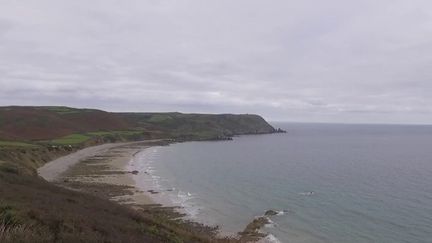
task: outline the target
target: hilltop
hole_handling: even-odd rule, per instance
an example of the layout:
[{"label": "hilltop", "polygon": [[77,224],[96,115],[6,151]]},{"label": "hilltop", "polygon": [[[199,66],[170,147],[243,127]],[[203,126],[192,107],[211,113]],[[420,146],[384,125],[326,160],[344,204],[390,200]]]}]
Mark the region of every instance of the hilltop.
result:
[{"label": "hilltop", "polygon": [[66,107],[22,107],[12,106],[10,107],[0,107],[0,141],[6,141],[47,142],[58,139],[72,140],[70,143],[79,142],[84,142],[88,139],[98,137],[114,139],[120,137],[127,139],[164,138],[170,138],[184,140],[196,140],[226,138],[236,135],[249,134],[272,133],[277,131],[261,117],[257,115],[244,114],[240,115],[224,114],[186,114],[174,112],[170,113],[115,113],[92,109],[81,109]]}]

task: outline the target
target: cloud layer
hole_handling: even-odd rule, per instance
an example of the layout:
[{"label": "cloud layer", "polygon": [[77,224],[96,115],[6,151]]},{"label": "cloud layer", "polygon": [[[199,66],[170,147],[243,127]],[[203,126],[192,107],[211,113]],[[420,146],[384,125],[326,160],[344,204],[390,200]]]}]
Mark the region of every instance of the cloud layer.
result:
[{"label": "cloud layer", "polygon": [[63,105],[100,108],[115,111],[166,111],[259,113],[272,120],[352,122],[432,123],[432,9],[432,2],[419,0],[387,0],[377,1],[331,0],[327,1],[253,0],[109,0],[87,1],[44,0],[36,1],[27,0],[15,1],[0,0],[0,105]]}]

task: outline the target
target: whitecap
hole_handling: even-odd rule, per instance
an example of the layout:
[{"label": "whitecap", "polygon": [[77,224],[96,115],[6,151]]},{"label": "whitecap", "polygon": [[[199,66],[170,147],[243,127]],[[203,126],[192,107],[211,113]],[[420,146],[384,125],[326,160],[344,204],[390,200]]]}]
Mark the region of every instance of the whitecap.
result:
[{"label": "whitecap", "polygon": [[298,194],[306,196],[311,196],[315,194],[315,192],[313,191],[309,191],[307,192],[302,192]]},{"label": "whitecap", "polygon": [[263,226],[266,228],[274,228],[276,225],[276,223],[269,218],[267,216],[266,220],[267,218],[267,223]]},{"label": "whitecap", "polygon": [[274,236],[275,235],[269,234],[267,236],[257,242],[260,243],[281,243],[281,241]]}]

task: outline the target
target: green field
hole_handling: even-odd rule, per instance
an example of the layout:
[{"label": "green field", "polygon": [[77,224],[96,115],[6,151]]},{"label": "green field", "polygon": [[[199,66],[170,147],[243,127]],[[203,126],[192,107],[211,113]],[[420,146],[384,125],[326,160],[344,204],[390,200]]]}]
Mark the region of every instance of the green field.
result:
[{"label": "green field", "polygon": [[173,119],[170,115],[164,114],[156,114],[152,115],[150,119],[147,121],[153,123],[157,123],[169,121]]},{"label": "green field", "polygon": [[129,136],[142,134],[142,131],[100,131],[98,132],[91,132],[87,133],[88,135],[95,136],[108,136],[112,135]]},{"label": "green field", "polygon": [[71,144],[69,145],[75,144],[79,144],[84,142],[90,139],[90,137],[85,135],[79,134],[73,134],[57,139],[56,139],[49,141],[54,144],[66,145]]}]

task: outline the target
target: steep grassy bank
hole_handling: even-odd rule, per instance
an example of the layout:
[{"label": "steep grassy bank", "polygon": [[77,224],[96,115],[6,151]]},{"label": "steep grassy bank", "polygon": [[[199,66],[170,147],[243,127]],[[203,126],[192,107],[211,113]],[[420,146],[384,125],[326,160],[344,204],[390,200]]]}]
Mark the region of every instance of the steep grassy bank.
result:
[{"label": "steep grassy bank", "polygon": [[13,147],[10,146],[6,147],[0,147],[0,171],[8,170],[8,171],[12,170],[22,175],[26,175],[37,176],[36,169],[46,163],[59,157],[70,153],[79,149],[79,147],[61,146],[49,146]]},{"label": "steep grassy bank", "polygon": [[106,200],[101,199],[88,194],[71,191],[55,186],[36,177],[16,174],[12,171],[0,171],[0,242],[141,242],[231,242],[230,240],[216,239],[209,229],[196,227],[173,220],[171,216],[150,208],[137,211]]}]

